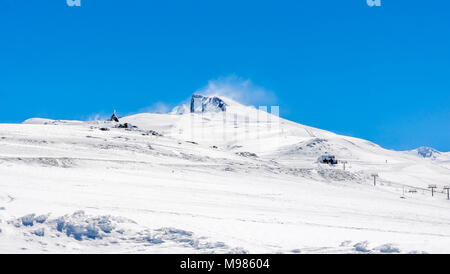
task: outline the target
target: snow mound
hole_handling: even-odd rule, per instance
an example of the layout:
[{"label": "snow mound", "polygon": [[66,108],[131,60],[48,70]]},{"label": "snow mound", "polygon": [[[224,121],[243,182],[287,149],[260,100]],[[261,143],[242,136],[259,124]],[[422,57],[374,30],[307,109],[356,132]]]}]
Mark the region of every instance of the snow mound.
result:
[{"label": "snow mound", "polygon": [[152,247],[158,248],[165,247],[177,248],[186,252],[217,253],[228,253],[241,254],[248,253],[246,250],[238,247],[231,247],[222,242],[208,241],[207,237],[198,237],[193,232],[171,227],[164,227],[156,229],[152,229],[141,226],[132,220],[127,218],[108,215],[89,215],[81,210],[73,213],[58,217],[54,219],[49,219],[50,214],[44,215],[29,214],[19,218],[7,222],[17,229],[25,236],[27,242],[34,242],[47,247],[48,245],[53,244],[59,247],[65,247],[71,240],[84,248],[107,248],[112,245],[110,252],[116,252],[117,248],[124,248],[127,250],[144,251]]},{"label": "snow mound", "polygon": [[399,253],[401,252],[399,248],[398,248],[393,244],[389,243],[385,244],[383,244],[374,248],[369,248],[369,242],[367,241],[361,241],[363,242],[359,242],[354,245],[353,246],[355,251],[359,253]]},{"label": "snow mound", "polygon": [[96,216],[92,217],[88,216],[82,211],[78,211],[71,215],[63,216],[51,222],[56,223],[56,228],[59,232],[63,232],[68,236],[80,241],[86,238],[94,239],[98,238],[102,238],[116,229],[118,223],[123,223],[124,219],[114,217],[110,216]]},{"label": "snow mound", "polygon": [[181,105],[180,105],[172,109],[173,110],[169,113],[171,114],[175,114],[180,115],[185,114],[190,112],[190,107],[188,105],[184,104],[183,104]]},{"label": "snow mound", "polygon": [[84,122],[80,121],[64,120],[55,120],[43,118],[31,118],[22,122],[22,124],[44,125],[50,125],[69,124],[81,124]]},{"label": "snow mound", "polygon": [[38,124],[42,125],[51,124],[55,124],[56,122],[56,121],[51,119],[37,118],[30,118],[32,119],[28,119],[22,122],[24,124]]},{"label": "snow mound", "polygon": [[395,246],[395,245],[388,243],[390,244],[385,244],[375,248],[373,249],[379,251],[381,253],[400,253],[400,249]]},{"label": "snow mound", "polygon": [[41,215],[37,216],[34,214],[30,214],[20,218],[22,225],[27,226],[32,226],[36,223],[44,223],[47,219],[49,215]]},{"label": "snow mound", "polygon": [[353,246],[355,250],[355,251],[360,252],[366,253],[370,252],[370,249],[368,249],[368,245],[369,245],[368,241],[364,241],[362,242],[357,243]]},{"label": "snow mound", "polygon": [[[293,145],[289,145],[281,149],[282,157],[288,156],[291,157],[306,157],[317,158],[323,155],[334,155],[338,157],[337,159],[350,157],[353,154],[347,146],[340,143],[333,142],[333,141],[326,138],[321,138],[313,137],[315,138],[310,138]],[[354,146],[354,143],[349,145]]]}]

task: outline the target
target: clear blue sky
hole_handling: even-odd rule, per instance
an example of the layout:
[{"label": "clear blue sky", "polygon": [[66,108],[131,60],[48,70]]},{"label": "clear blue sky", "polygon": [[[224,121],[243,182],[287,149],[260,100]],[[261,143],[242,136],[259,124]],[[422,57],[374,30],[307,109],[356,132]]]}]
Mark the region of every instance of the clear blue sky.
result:
[{"label": "clear blue sky", "polygon": [[68,7],[65,0],[2,0],[0,4],[0,122],[18,122],[31,117],[44,117],[56,119],[87,119],[97,113],[109,113],[116,108],[121,115],[136,112],[159,102],[175,104],[185,99],[194,91],[207,85],[208,81],[232,75],[251,80],[254,85],[274,93],[282,116],[301,123],[373,141],[387,148],[410,149],[423,145],[446,151],[450,149],[450,1],[436,0],[382,0],[382,7],[368,7],[365,0],[278,1],[222,0],[147,1],[139,0],[81,0],[82,7]]}]

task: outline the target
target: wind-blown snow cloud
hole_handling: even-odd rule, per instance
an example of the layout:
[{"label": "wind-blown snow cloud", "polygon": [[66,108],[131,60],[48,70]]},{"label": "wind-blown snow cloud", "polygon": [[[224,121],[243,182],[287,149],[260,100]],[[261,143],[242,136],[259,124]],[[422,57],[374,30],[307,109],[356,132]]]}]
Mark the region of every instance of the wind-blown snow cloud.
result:
[{"label": "wind-blown snow cloud", "polygon": [[[250,79],[246,79],[234,75],[226,77],[221,77],[217,79],[210,80],[206,86],[193,92],[207,96],[221,96],[229,98],[245,105],[262,106],[268,106],[277,104],[277,99],[274,93],[254,84]],[[185,104],[190,105],[190,96],[178,104],[168,103],[159,101],[147,107],[139,109],[136,113],[129,113],[125,116],[143,112],[152,113],[168,113],[173,110],[174,107],[178,105]],[[111,116],[102,114],[98,114],[89,116],[89,120],[98,120],[108,118]]]},{"label": "wind-blown snow cloud", "polygon": [[103,121],[108,119],[112,116],[104,113],[95,113],[93,114],[92,114],[87,117],[87,121]]},{"label": "wind-blown snow cloud", "polygon": [[203,88],[196,91],[196,93],[212,96],[212,95],[219,96],[223,96],[234,100],[244,104],[251,105],[271,105],[276,103],[277,99],[274,93],[256,85],[249,79],[245,79],[234,75],[227,77],[222,77],[208,82],[208,85]]},{"label": "wind-blown snow cloud", "polygon": [[140,110],[139,112],[160,113],[167,113],[174,107],[164,102],[156,102],[150,106]]}]

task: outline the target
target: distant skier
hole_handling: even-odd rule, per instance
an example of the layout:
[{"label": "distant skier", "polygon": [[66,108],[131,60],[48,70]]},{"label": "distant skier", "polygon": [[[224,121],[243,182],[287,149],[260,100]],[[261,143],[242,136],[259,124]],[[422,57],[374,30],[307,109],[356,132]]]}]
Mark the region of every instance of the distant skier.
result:
[{"label": "distant skier", "polygon": [[113,114],[110,119],[110,121],[120,122],[119,121],[119,120],[117,116],[116,115],[116,111],[114,110]]}]

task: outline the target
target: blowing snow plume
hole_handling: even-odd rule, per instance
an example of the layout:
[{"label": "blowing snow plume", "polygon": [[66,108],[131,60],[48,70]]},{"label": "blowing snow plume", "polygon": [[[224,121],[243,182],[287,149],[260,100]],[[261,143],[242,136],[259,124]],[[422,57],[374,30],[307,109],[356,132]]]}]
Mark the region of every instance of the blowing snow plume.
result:
[{"label": "blowing snow plume", "polygon": [[254,85],[250,79],[244,79],[235,75],[227,77],[222,77],[215,80],[210,80],[207,86],[195,92],[199,94],[203,94],[207,96],[221,96],[229,98],[241,103],[248,105],[270,105],[276,103],[277,99],[274,93],[270,91],[268,91],[261,87]]}]

